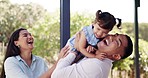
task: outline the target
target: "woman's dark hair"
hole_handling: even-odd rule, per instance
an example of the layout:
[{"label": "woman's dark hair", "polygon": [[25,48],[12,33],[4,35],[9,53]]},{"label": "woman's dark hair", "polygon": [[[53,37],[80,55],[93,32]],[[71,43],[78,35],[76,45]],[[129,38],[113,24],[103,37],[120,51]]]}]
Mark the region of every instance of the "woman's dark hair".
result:
[{"label": "woman's dark hair", "polygon": [[20,48],[19,50],[18,46],[15,45],[14,41],[17,41],[19,37],[19,34],[21,30],[27,30],[23,28],[20,28],[18,29],[12,33],[12,35],[10,37],[7,47],[6,52],[4,57],[2,69],[0,78],[6,78],[4,68],[4,63],[7,58],[12,56],[16,56],[20,54]]},{"label": "woman's dark hair", "polygon": [[124,55],[123,55],[121,59],[124,59],[131,55],[133,51],[133,44],[131,38],[127,35],[125,35],[127,39],[128,43],[127,47],[125,47]]},{"label": "woman's dark hair", "polygon": [[116,20],[118,20],[117,28],[120,29],[121,29],[121,19],[117,18],[116,18],[111,14],[108,12],[103,12],[100,10],[99,9],[96,13],[95,23],[97,23],[98,22],[100,27],[104,29],[110,30],[111,31],[116,24],[117,23]]}]

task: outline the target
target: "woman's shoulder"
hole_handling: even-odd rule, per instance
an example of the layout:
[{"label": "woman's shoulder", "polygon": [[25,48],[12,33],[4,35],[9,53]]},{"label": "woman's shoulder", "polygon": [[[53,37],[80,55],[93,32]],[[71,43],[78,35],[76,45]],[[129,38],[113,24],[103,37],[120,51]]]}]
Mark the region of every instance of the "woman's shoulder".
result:
[{"label": "woman's shoulder", "polygon": [[16,56],[10,56],[12,57],[8,57],[5,61],[4,63],[7,64],[9,64],[17,62],[17,60]]},{"label": "woman's shoulder", "polygon": [[5,61],[9,61],[16,60],[16,56],[10,56],[12,57],[8,57]]}]

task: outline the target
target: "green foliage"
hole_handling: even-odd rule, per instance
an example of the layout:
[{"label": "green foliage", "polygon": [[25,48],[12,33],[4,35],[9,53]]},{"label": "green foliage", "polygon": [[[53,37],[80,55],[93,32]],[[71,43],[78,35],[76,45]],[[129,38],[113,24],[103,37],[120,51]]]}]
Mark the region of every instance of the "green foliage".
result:
[{"label": "green foliage", "polygon": [[0,17],[1,17],[0,22],[0,40],[6,42],[8,42],[9,37],[11,33],[12,32],[17,29],[21,27],[28,28],[32,27],[36,22],[37,21],[43,19],[42,17],[44,14],[45,10],[42,10],[44,9],[40,6],[35,4],[25,4],[21,5],[17,4],[12,4],[6,1],[0,1],[0,12],[1,10]]},{"label": "green foliage", "polygon": [[[138,33],[139,35],[139,39],[142,39],[148,41],[148,34],[146,32],[148,28],[148,23],[139,23],[138,27],[139,29]],[[135,25],[132,23],[123,23],[122,27],[124,31],[124,33],[126,33],[131,36],[134,37],[135,37],[135,33],[134,35],[135,31]]]},{"label": "green foliage", "polygon": [[93,20],[94,22],[94,16],[90,16],[86,14],[81,13],[83,14],[79,13],[74,13],[72,14],[71,15],[71,20],[70,24],[71,36],[75,34],[75,33],[79,31],[85,26],[87,26],[91,24],[92,22]]},{"label": "green foliage", "polygon": [[144,39],[144,40],[148,41],[148,35],[146,31],[148,30],[148,23],[142,23],[140,24],[139,25],[139,34],[140,32],[139,37],[140,39]]},{"label": "green foliage", "polygon": [[113,69],[120,70],[120,71],[127,70],[131,70],[130,66],[134,64],[134,63],[133,59],[129,58],[124,59],[119,61],[114,62],[113,65]]},{"label": "green foliage", "polygon": [[60,44],[60,28],[59,21],[56,21],[60,18],[58,16],[57,18],[57,13],[56,15],[52,15],[51,18],[49,15],[45,16],[44,21],[40,22],[30,29],[30,30],[33,34],[35,38],[35,47],[33,53],[40,56],[45,57],[49,56],[48,57],[48,59],[50,62],[53,61],[54,57],[54,55],[58,53],[59,52]]},{"label": "green foliage", "polygon": [[147,51],[148,47],[148,42],[145,41],[141,39],[139,41],[139,51],[140,59],[139,59],[141,71],[142,69],[145,73],[147,71],[148,74],[148,69],[146,71],[146,68],[148,68],[148,50]]},{"label": "green foliage", "polygon": [[22,5],[16,4],[12,4],[6,1],[0,1],[0,11],[3,13],[0,13],[0,18],[1,16],[0,23],[0,42],[4,42],[7,43],[9,38],[9,37],[13,31],[21,27],[26,28],[34,35],[35,41],[35,47],[33,53],[40,56],[44,57],[48,56],[49,58],[49,59],[53,60],[54,55],[59,51],[60,40],[59,35],[60,35],[59,28],[60,28],[59,21],[59,13],[55,13],[54,15],[49,15],[49,13],[43,8],[39,5],[31,3],[29,4],[20,4]]}]

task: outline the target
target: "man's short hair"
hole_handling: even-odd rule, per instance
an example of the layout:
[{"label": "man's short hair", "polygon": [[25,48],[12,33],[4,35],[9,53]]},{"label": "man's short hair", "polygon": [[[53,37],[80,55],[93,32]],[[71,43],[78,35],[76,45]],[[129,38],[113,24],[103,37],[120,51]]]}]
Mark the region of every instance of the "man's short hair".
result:
[{"label": "man's short hair", "polygon": [[120,59],[124,59],[131,55],[133,51],[133,44],[131,38],[127,35],[125,35],[127,39],[128,43],[127,47],[125,47],[125,49],[123,57]]}]

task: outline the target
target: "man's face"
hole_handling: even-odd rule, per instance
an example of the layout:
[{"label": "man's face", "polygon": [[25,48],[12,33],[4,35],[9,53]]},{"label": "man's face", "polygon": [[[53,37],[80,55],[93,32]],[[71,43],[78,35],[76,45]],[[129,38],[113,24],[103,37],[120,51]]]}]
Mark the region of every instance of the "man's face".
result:
[{"label": "man's face", "polygon": [[120,54],[122,57],[124,49],[127,45],[127,39],[125,35],[120,34],[116,34],[114,35],[109,35],[102,40],[102,41],[97,44],[99,51],[100,52],[104,52],[108,54],[106,55]]}]

